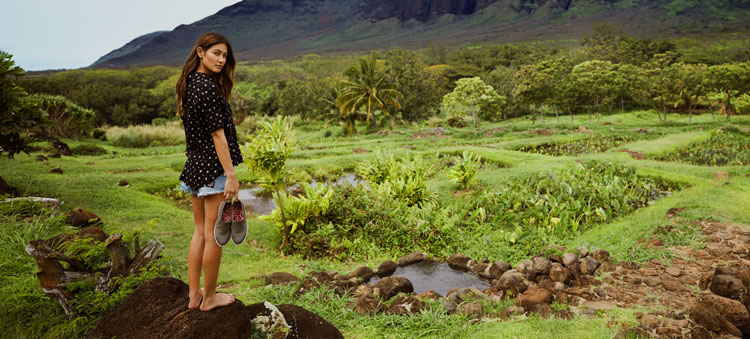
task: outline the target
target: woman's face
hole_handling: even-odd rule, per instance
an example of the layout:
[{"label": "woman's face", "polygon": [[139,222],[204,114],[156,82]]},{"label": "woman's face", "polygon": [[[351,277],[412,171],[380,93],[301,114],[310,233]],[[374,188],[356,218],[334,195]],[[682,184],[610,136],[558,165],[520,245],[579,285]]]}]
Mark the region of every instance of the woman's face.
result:
[{"label": "woman's face", "polygon": [[226,61],[227,53],[227,47],[224,43],[220,43],[212,46],[206,51],[199,47],[198,46],[197,53],[201,61],[198,70],[199,72],[208,73],[219,73],[224,66]]}]

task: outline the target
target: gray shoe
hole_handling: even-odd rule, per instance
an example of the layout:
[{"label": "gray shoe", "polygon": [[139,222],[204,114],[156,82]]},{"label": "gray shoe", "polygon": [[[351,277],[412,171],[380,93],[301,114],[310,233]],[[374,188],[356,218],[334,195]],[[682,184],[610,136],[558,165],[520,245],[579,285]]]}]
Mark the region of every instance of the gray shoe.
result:
[{"label": "gray shoe", "polygon": [[232,242],[236,245],[240,245],[244,243],[247,235],[247,223],[244,206],[242,202],[238,200],[232,205],[234,210],[232,214],[231,233]]},{"label": "gray shoe", "polygon": [[224,201],[222,201],[219,206],[218,213],[214,229],[214,234],[215,240],[218,246],[222,247],[226,246],[229,241],[232,226],[233,204],[228,204]]}]

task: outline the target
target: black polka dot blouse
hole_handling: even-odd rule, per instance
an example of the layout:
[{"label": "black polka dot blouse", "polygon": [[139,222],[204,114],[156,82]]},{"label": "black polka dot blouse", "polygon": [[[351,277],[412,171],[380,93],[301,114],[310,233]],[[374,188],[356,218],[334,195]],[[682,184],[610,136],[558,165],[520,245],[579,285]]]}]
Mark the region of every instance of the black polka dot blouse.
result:
[{"label": "black polka dot blouse", "polygon": [[224,171],[216,152],[211,133],[222,128],[226,136],[233,167],[243,162],[232,117],[231,107],[225,99],[219,86],[208,73],[195,72],[188,75],[186,95],[183,99],[184,111],[182,118],[185,131],[187,160],[179,179],[184,182],[187,186],[196,190],[210,183]]}]

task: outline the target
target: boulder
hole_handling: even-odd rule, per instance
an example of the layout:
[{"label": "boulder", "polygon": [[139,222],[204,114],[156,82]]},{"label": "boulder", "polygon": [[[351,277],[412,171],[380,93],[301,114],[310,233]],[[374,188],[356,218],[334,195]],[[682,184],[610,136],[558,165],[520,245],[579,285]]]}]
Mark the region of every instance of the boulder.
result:
[{"label": "boulder", "polygon": [[582,258],[588,256],[589,252],[589,250],[585,247],[575,247],[575,250],[577,250],[580,258]]},{"label": "boulder", "polygon": [[426,259],[425,255],[421,252],[416,252],[400,257],[397,262],[399,266],[405,266],[417,263],[422,261]]},{"label": "boulder", "polygon": [[563,283],[567,281],[569,279],[570,275],[570,271],[566,268],[559,264],[554,264],[550,269],[549,273],[551,281]]},{"label": "boulder", "polygon": [[700,298],[697,305],[697,308],[702,308],[720,314],[735,326],[735,327],[740,328],[744,327],[750,319],[750,315],[747,309],[741,302],[720,296],[709,294]]},{"label": "boulder", "polygon": [[450,267],[457,270],[468,271],[469,269],[468,264],[467,266],[467,262],[472,259],[465,255],[460,253],[457,253],[448,258],[447,262]]},{"label": "boulder", "polygon": [[595,271],[601,266],[601,263],[596,259],[590,256],[587,256],[580,260],[580,273],[583,274],[590,275],[594,275]]},{"label": "boulder", "polygon": [[275,272],[270,275],[262,277],[267,285],[269,284],[281,286],[285,286],[299,281],[299,278],[289,273],[285,272]]},{"label": "boulder", "polygon": [[337,328],[316,314],[297,306],[288,304],[275,306],[268,303],[253,304],[245,306],[237,299],[230,305],[216,308],[209,312],[203,312],[197,309],[188,309],[188,285],[174,278],[162,277],[144,282],[129,296],[97,322],[96,327],[87,334],[86,338],[182,338],[215,337],[248,338],[253,337],[252,325],[268,322],[286,324],[287,338],[344,338]]},{"label": "boulder", "polygon": [[516,270],[511,270],[506,272],[498,279],[493,281],[493,286],[504,292],[509,291],[512,295],[516,296],[526,291],[531,283],[525,277],[525,275],[515,271]]},{"label": "boulder", "polygon": [[378,300],[371,297],[367,295],[361,295],[347,305],[347,309],[348,308],[352,309],[355,313],[371,315],[377,313],[385,311],[385,305]]},{"label": "boulder", "polygon": [[459,288],[451,290],[447,295],[447,299],[459,304],[463,302],[468,300],[473,299],[485,298],[487,296],[483,292],[478,290],[479,289],[468,287],[470,288]]},{"label": "boulder", "polygon": [[511,267],[509,264],[501,260],[500,260],[493,262],[488,268],[488,275],[492,277],[492,278],[499,279],[502,275],[504,273],[510,269]]},{"label": "boulder", "polygon": [[94,226],[101,225],[101,219],[95,214],[91,212],[84,210],[80,208],[76,208],[66,214],[66,220],[69,225],[81,228],[90,226]]},{"label": "boulder", "polygon": [[437,300],[444,298],[438,293],[433,290],[428,290],[430,291],[423,292],[414,296],[422,300],[426,299],[435,300]]},{"label": "boulder", "polygon": [[711,310],[698,307],[694,307],[689,313],[692,320],[701,325],[710,331],[730,334],[738,337],[742,337],[742,332],[722,315]]},{"label": "boulder", "polygon": [[371,296],[375,294],[375,291],[373,287],[368,285],[359,285],[355,290],[353,294],[354,297],[367,296]]},{"label": "boulder", "polygon": [[443,304],[443,308],[445,308],[447,314],[452,314],[456,312],[458,307],[458,306],[455,302],[448,300],[446,300]]},{"label": "boulder", "polygon": [[713,277],[710,284],[710,290],[720,296],[744,302],[747,298],[747,289],[741,280],[729,275],[720,274]]},{"label": "boulder", "polygon": [[424,306],[424,303],[419,299],[413,296],[399,296],[393,301],[391,305],[387,311],[389,313],[402,315],[405,314],[414,314],[419,313]]},{"label": "boulder", "polygon": [[515,306],[511,306],[506,308],[501,312],[501,318],[508,318],[515,315],[522,315],[525,313],[525,309],[523,307]]},{"label": "boulder", "polygon": [[362,266],[358,268],[353,272],[346,277],[349,279],[355,278],[359,281],[362,282],[366,282],[370,280],[375,274],[375,272],[370,268],[366,266]]},{"label": "boulder", "polygon": [[519,296],[516,299],[516,305],[522,307],[527,310],[532,310],[539,304],[548,304],[552,302],[553,296],[549,291],[538,286],[531,286]]},{"label": "boulder", "polygon": [[533,259],[532,264],[532,268],[534,272],[538,275],[540,274],[543,275],[548,275],[551,267],[551,262],[548,258],[542,257],[537,257]]},{"label": "boulder", "polygon": [[600,262],[605,262],[609,261],[610,256],[609,252],[603,249],[598,249],[591,253],[591,257],[592,257]]},{"label": "boulder", "polygon": [[575,253],[569,253],[571,252],[567,253],[564,253],[562,257],[562,262],[565,267],[569,269],[578,269],[579,258],[578,257]]},{"label": "boulder", "polygon": [[466,316],[471,319],[475,319],[482,318],[484,315],[483,306],[481,302],[477,301],[465,303],[458,307],[458,313]]},{"label": "boulder", "polygon": [[390,260],[386,260],[381,263],[378,268],[376,272],[376,274],[380,277],[384,277],[393,274],[398,266],[396,263]]},{"label": "boulder", "polygon": [[406,278],[402,276],[391,276],[382,279],[376,283],[373,287],[380,290],[380,296],[383,300],[387,300],[401,292],[405,293],[409,293],[413,292],[413,286],[411,282]]}]

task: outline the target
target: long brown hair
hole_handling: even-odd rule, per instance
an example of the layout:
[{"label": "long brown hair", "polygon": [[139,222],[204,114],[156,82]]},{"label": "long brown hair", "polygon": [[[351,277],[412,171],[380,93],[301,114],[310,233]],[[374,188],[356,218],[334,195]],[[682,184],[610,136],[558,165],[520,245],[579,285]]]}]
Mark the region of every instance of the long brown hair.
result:
[{"label": "long brown hair", "polygon": [[212,46],[222,43],[227,46],[227,55],[225,64],[219,73],[211,74],[212,79],[221,87],[225,99],[229,101],[234,83],[234,76],[235,60],[230,42],[224,35],[214,32],[208,32],[200,36],[191,51],[182,68],[181,74],[176,85],[176,94],[178,106],[177,115],[181,117],[184,113],[183,98],[185,97],[187,88],[187,78],[189,74],[197,70],[200,64],[200,59],[197,53],[198,46],[206,53]]}]

